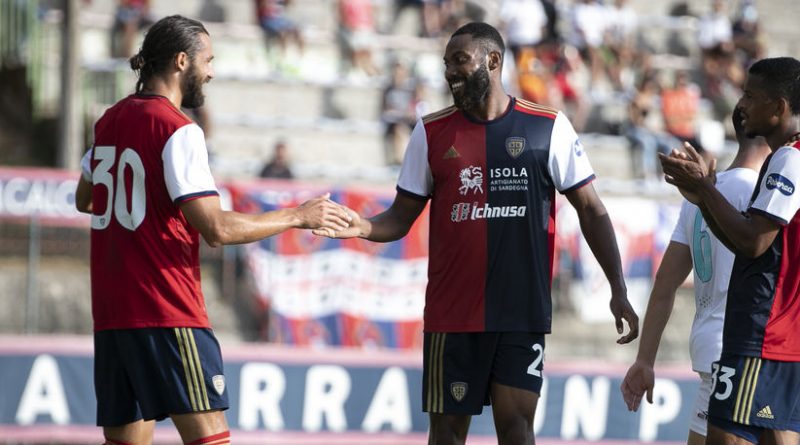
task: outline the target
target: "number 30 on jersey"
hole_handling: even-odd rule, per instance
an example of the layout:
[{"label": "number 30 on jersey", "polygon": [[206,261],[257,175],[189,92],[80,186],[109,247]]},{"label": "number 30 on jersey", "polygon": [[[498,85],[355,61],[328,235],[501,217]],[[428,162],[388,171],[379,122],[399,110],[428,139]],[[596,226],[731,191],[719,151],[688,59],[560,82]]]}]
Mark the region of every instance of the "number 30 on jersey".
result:
[{"label": "number 30 on jersey", "polygon": [[[116,184],[111,172],[115,162],[116,148],[112,146],[95,146],[93,155],[95,160],[100,161],[92,173],[92,181],[94,186],[104,186],[107,190],[107,201],[104,214],[99,215],[93,214],[91,220],[91,228],[97,230],[102,230],[108,227],[113,216],[121,226],[134,232],[144,220],[146,208],[145,179],[145,172],[143,164],[137,152],[130,148],[123,150],[118,159],[116,171]],[[125,174],[126,168],[130,168],[132,173],[131,189],[127,191],[125,181]],[[130,201],[130,210],[127,206]]]}]

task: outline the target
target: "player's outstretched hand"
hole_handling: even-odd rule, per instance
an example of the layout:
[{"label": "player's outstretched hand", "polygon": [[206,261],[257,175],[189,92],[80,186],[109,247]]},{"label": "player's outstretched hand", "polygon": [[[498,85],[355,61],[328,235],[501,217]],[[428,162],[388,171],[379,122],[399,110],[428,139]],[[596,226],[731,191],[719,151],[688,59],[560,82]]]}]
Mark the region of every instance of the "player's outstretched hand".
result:
[{"label": "player's outstretched hand", "polygon": [[643,395],[646,393],[648,402],[653,404],[654,371],[652,367],[637,360],[628,370],[621,384],[620,389],[624,400],[627,406],[630,411],[637,411],[639,407]]},{"label": "player's outstretched hand", "polygon": [[324,236],[330,238],[335,238],[344,239],[357,237],[361,235],[361,230],[362,220],[359,214],[345,206],[341,206],[348,216],[350,223],[349,227],[341,230],[333,230],[330,228],[323,228],[315,229],[311,232],[318,236]]},{"label": "player's outstretched hand", "polygon": [[621,337],[617,340],[617,344],[626,344],[632,341],[638,337],[639,329],[639,321],[638,316],[633,309],[626,296],[612,296],[610,304],[610,308],[615,320],[616,329],[618,334],[623,334],[624,330],[623,320],[627,322],[629,329],[628,334]]},{"label": "player's outstretched hand", "polygon": [[715,162],[708,166],[705,161],[689,143],[684,142],[683,151],[675,149],[668,155],[658,154],[665,177],[666,182],[675,186],[683,190],[684,196],[695,196],[698,188],[703,181],[710,181],[714,183],[716,178],[714,168]]},{"label": "player's outstretched hand", "polygon": [[330,194],[326,193],[305,202],[296,208],[297,216],[300,221],[300,228],[311,229],[320,229],[334,231],[341,231],[350,227],[351,217],[346,208],[330,200]]}]

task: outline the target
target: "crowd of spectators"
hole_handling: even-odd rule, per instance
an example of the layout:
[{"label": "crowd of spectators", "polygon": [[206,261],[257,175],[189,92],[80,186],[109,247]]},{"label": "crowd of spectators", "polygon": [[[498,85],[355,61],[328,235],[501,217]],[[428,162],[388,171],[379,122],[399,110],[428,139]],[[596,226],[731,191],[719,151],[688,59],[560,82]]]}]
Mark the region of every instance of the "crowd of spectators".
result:
[{"label": "crowd of spectators", "polygon": [[[505,80],[511,92],[526,99],[566,111],[577,130],[624,135],[630,144],[632,177],[650,180],[658,177],[655,153],[668,150],[684,139],[703,150],[702,119],[728,123],[750,63],[764,55],[755,0],[706,0],[702,2],[674,1],[666,14],[636,12],[627,0],[497,0],[488,3],[471,0],[395,0],[388,4],[371,0],[337,0],[332,3],[337,25],[334,33],[339,46],[339,74],[342,80],[367,79],[384,84],[379,106],[385,137],[386,164],[400,163],[405,142],[415,121],[428,110],[427,94],[448,94],[438,85],[427,85],[413,57],[399,57],[380,45],[381,36],[397,35],[400,16],[410,9],[416,15],[414,37],[444,42],[453,30],[469,20],[493,20],[506,38],[508,49]],[[310,25],[298,19],[289,0],[254,0],[255,23],[263,30],[271,64],[279,70],[300,64],[286,57],[302,58],[306,44],[304,29]],[[148,0],[121,0],[115,28],[123,33],[116,55],[130,54],[131,34],[149,22]],[[657,25],[672,35],[654,43],[648,31],[658,19],[669,18],[672,22]],[[610,103],[627,110],[623,118],[611,119],[602,112]],[[707,12],[696,14],[692,8]],[[286,53],[291,45],[297,50]]]}]

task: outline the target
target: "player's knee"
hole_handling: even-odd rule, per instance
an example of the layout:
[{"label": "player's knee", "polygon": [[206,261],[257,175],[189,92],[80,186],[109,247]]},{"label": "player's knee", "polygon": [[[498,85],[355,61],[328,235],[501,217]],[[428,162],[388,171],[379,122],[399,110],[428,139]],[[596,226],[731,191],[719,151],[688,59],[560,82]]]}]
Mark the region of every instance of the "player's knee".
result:
[{"label": "player's knee", "polygon": [[533,429],[533,418],[529,419],[523,416],[515,416],[500,422],[496,420],[496,429],[499,445],[514,445],[529,444],[533,443],[534,438]]},{"label": "player's knee", "polygon": [[231,443],[229,430],[224,432],[218,433],[205,437],[186,443],[186,445],[228,445]]},{"label": "player's knee", "polygon": [[117,440],[110,439],[106,437],[103,445],[132,445],[131,443]]}]

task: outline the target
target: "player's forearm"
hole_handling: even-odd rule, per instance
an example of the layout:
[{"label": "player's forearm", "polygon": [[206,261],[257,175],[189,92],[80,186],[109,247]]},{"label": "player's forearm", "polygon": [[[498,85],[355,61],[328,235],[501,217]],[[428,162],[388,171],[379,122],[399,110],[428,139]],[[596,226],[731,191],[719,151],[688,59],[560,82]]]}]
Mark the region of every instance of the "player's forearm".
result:
[{"label": "player's forearm", "polygon": [[643,324],[637,356],[637,360],[645,363],[652,367],[655,361],[662,336],[674,305],[675,289],[671,289],[665,288],[663,284],[656,280],[653,285],[653,290],[650,296],[647,307]]},{"label": "player's forearm", "polygon": [[713,185],[705,184],[697,190],[701,200],[701,210],[711,230],[732,252],[750,257],[760,256],[768,246],[763,244],[760,234],[750,218],[733,207]]},{"label": "player's forearm", "polygon": [[[617,295],[619,290],[626,290],[619,252],[612,224],[607,213],[592,213],[580,218],[580,224],[581,230],[592,252],[602,269],[612,289],[612,295]],[[625,291],[621,293],[625,296]]]},{"label": "player's forearm", "polygon": [[242,244],[257,241],[283,232],[292,228],[298,228],[303,225],[294,208],[273,211],[260,214],[247,214],[231,211],[223,211],[203,234],[204,239],[214,248],[221,245]]},{"label": "player's forearm", "polygon": [[367,219],[362,219],[359,229],[359,237],[375,242],[391,242],[400,239],[406,235],[412,225],[404,221],[399,221],[390,215],[388,211]]}]

